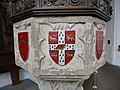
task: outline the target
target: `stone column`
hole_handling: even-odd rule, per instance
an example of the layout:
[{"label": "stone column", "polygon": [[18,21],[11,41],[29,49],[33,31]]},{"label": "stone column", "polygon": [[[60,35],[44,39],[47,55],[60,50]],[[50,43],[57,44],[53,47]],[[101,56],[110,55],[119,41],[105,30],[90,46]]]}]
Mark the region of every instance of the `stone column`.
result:
[{"label": "stone column", "polygon": [[94,17],[88,16],[74,16],[67,17],[69,16],[65,16],[63,17],[33,17],[17,22],[13,24],[14,28],[14,38],[15,56],[16,64],[19,66],[35,75],[35,76],[38,80],[39,89],[42,90],[83,90],[83,89],[82,85],[85,80],[89,78],[90,75],[100,67],[104,65],[105,63],[105,32],[106,30],[104,21]]}]

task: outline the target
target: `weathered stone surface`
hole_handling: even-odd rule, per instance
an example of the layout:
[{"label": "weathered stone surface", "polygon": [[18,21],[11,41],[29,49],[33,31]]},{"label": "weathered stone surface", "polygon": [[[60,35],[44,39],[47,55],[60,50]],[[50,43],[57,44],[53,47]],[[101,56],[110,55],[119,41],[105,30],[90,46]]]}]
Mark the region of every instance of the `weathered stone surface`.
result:
[{"label": "weathered stone surface", "polygon": [[[29,18],[18,22],[13,24],[14,28],[15,56],[16,64],[26,70],[32,73],[38,78],[40,90],[83,90],[82,85],[85,79],[86,79],[95,71],[105,63],[105,22],[99,19],[93,17],[87,16],[78,16],[74,17],[40,17]],[[27,32],[28,34],[28,52],[27,59],[23,60],[20,54],[20,47],[18,34],[20,33],[24,33]],[[23,44],[23,48],[24,53],[27,47]],[[52,32],[52,36],[57,35],[59,36],[55,37],[50,37]],[[70,38],[66,36],[69,35],[73,35],[76,37],[71,36]],[[56,54],[51,54],[50,52],[51,50]],[[26,42],[25,38],[22,43]],[[69,52],[74,51],[76,52],[72,53],[72,54]],[[57,40],[58,44],[54,42]],[[57,56],[57,59],[53,58]],[[70,61],[67,64],[66,61]],[[65,53],[67,53],[68,51],[69,55]],[[65,33],[69,32],[69,34]],[[51,44],[50,40],[52,40]],[[67,44],[67,40],[69,41]],[[59,46],[59,48],[56,47]],[[60,53],[55,53],[58,52]]]}]

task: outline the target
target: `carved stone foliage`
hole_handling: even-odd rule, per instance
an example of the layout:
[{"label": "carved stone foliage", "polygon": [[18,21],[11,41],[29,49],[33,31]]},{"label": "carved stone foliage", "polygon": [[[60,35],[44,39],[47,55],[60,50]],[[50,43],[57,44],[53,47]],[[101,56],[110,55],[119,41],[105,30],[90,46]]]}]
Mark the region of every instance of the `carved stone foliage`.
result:
[{"label": "carved stone foliage", "polygon": [[111,15],[112,13],[112,7],[110,5],[110,0],[42,0],[41,2],[43,7],[46,6],[50,7],[53,6],[86,6],[95,7],[99,8],[99,9],[107,14]]},{"label": "carved stone foliage", "polygon": [[82,6],[86,5],[87,1],[88,0],[43,0],[42,3],[43,1],[43,6],[48,6],[49,7],[53,5],[54,6],[61,6],[59,5],[64,6],[69,6],[70,5],[75,6],[84,5]]},{"label": "carved stone foliage", "polygon": [[110,1],[112,0],[91,0],[91,6],[99,8],[99,9],[107,14],[112,15],[112,11],[113,11],[111,6],[110,5]]},{"label": "carved stone foliage", "polygon": [[30,17],[35,16],[60,16],[62,15],[67,16],[65,15],[69,16],[74,15],[72,16],[77,15],[82,15],[93,16],[104,20],[105,21],[109,21],[111,19],[112,11],[113,11],[110,3],[112,1],[110,0],[9,0],[6,2],[7,10],[9,19],[13,21],[13,22]]},{"label": "carved stone foliage", "polygon": [[[39,2],[41,6],[39,7],[48,7],[59,6],[63,7],[61,6],[67,6],[65,7],[70,6],[83,6],[96,7],[98,8],[107,14],[111,15],[112,13],[112,7],[110,5],[110,1],[112,0],[42,0]],[[9,16],[13,15],[17,13],[22,12],[28,9],[32,8],[36,5],[35,0],[9,0],[7,4],[7,10],[9,14]]]},{"label": "carved stone foliage", "polygon": [[19,13],[31,8],[33,8],[36,4],[35,5],[35,0],[9,0],[7,4],[7,8],[8,16],[11,16],[17,14],[15,13]]}]

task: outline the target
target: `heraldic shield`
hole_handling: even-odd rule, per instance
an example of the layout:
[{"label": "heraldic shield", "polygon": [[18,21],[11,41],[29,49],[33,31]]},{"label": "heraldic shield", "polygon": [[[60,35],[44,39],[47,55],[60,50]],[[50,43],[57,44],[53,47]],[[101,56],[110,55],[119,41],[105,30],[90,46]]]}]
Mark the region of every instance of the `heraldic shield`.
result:
[{"label": "heraldic shield", "polygon": [[18,35],[18,40],[19,50],[21,57],[23,60],[23,61],[27,61],[29,48],[28,43],[28,32],[19,32]]},{"label": "heraldic shield", "polygon": [[62,66],[63,66],[67,64],[71,61],[74,56],[75,52],[75,30],[61,30],[57,31],[49,31],[48,41],[49,43],[48,42],[49,46],[49,53],[53,61],[58,64]]},{"label": "heraldic shield", "polygon": [[96,56],[98,60],[99,60],[102,54],[103,49],[103,45],[104,35],[103,37],[104,32],[102,31],[96,31]]}]

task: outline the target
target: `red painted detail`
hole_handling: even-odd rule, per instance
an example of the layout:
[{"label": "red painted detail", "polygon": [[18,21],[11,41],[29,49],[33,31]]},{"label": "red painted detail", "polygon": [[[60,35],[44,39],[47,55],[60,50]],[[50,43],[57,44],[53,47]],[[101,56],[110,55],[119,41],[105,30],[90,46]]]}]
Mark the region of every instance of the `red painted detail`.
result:
[{"label": "red painted detail", "polygon": [[[48,35],[50,35],[48,37],[49,51],[50,56],[53,61],[57,64],[61,65],[65,65],[69,63],[72,59],[74,56],[75,52],[75,48],[73,47],[72,49],[72,46],[76,45],[75,44],[75,30],[66,30],[65,33],[59,33],[61,32],[59,31],[50,31]],[[59,36],[62,41],[63,42],[65,42],[65,44],[63,43],[62,45],[61,43],[59,44],[60,41],[58,40],[59,38]],[[64,40],[61,39],[62,37],[63,39],[65,35],[65,38]],[[63,61],[62,63],[61,60],[63,59],[66,59],[64,60]],[[62,34],[66,34],[64,35]],[[67,47],[66,45],[67,43]],[[68,47],[69,45],[70,47]]]},{"label": "red painted detail", "polygon": [[103,37],[104,32],[102,31],[96,31],[96,56],[98,60],[99,60],[102,54],[103,49],[103,45],[104,35]]},{"label": "red painted detail", "polygon": [[19,32],[18,35],[18,39],[19,51],[21,56],[23,60],[23,61],[27,61],[29,48],[28,41],[28,32]]},{"label": "red painted detail", "polygon": [[53,61],[58,64],[58,57],[59,51],[57,50],[49,50],[50,55]]},{"label": "red painted detail", "polygon": [[56,49],[63,50],[65,48],[65,44],[59,44],[56,48]]},{"label": "red painted detail", "polygon": [[65,31],[65,40],[66,44],[75,44],[75,30],[70,30],[72,31]]},{"label": "red painted detail", "polygon": [[49,44],[58,44],[58,32],[49,32]]},{"label": "red painted detail", "polygon": [[74,56],[75,50],[65,50],[65,64],[67,64],[71,61]]}]

